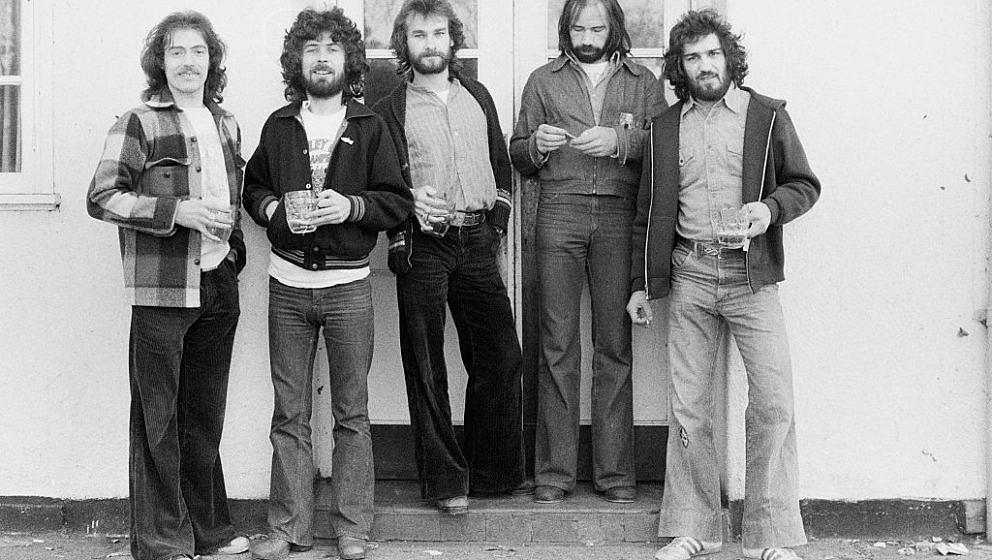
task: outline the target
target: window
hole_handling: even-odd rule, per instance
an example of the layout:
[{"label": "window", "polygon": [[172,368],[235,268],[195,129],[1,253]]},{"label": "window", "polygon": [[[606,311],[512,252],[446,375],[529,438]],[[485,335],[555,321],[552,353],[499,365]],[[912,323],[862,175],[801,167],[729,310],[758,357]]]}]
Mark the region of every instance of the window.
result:
[{"label": "window", "polygon": [[51,3],[26,0],[0,0],[0,210],[57,209],[60,197],[54,193],[50,96],[51,92],[51,46],[52,12]]}]

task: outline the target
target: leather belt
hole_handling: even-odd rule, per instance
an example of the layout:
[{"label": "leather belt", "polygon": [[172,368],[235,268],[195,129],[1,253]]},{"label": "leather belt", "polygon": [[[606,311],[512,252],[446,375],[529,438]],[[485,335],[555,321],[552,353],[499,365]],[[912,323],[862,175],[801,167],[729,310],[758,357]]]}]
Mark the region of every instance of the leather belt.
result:
[{"label": "leather belt", "polygon": [[679,239],[678,244],[690,253],[697,257],[713,257],[717,258],[736,257],[744,257],[744,252],[742,248],[728,248],[712,242],[703,242],[683,239]]},{"label": "leather belt", "polygon": [[467,212],[455,211],[449,221],[450,225],[456,227],[462,227],[479,225],[486,221],[486,215],[485,211]]}]

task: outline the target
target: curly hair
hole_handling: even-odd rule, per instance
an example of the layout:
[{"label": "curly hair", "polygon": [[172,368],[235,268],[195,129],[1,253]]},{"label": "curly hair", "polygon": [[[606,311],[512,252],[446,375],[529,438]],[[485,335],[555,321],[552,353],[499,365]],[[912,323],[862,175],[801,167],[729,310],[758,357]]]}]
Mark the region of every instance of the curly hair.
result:
[{"label": "curly hair", "polygon": [[570,30],[584,8],[596,2],[605,8],[609,26],[609,35],[604,46],[604,53],[608,59],[618,52],[625,57],[630,51],[632,43],[629,35],[626,29],[624,12],[617,0],[567,0],[558,21],[559,43],[559,48],[562,54],[572,54],[574,48],[572,44]]},{"label": "curly hair", "polygon": [[223,101],[222,92],[227,83],[226,69],[222,64],[226,51],[226,45],[218,36],[208,18],[197,11],[179,11],[168,15],[150,30],[141,53],[141,66],[146,76],[147,86],[142,93],[142,99],[146,101],[159,92],[168,85],[164,67],[164,50],[169,46],[173,32],[183,29],[190,29],[200,32],[207,44],[209,55],[209,66],[204,88],[204,102],[211,101],[219,104]]},{"label": "curly hair", "polygon": [[741,41],[741,36],[732,32],[730,24],[711,8],[697,11],[688,11],[671,30],[668,49],[664,56],[664,76],[671,84],[678,98],[684,102],[690,97],[689,80],[682,63],[682,57],[685,45],[696,42],[706,36],[714,34],[718,37],[727,62],[727,68],[734,83],[740,88],[748,72],[747,53]]},{"label": "curly hair", "polygon": [[353,97],[361,97],[364,93],[365,77],[371,67],[366,59],[365,46],[361,33],[353,21],[348,18],[338,6],[326,11],[318,11],[312,8],[305,9],[299,13],[293,25],[286,33],[280,58],[283,81],[286,85],[284,95],[287,101],[300,102],[307,99],[306,88],[301,64],[303,48],[306,42],[317,39],[324,33],[329,33],[332,40],[344,48],[346,55],[344,72],[346,86],[342,92],[344,102]]},{"label": "curly hair", "polygon": [[431,16],[439,16],[447,19],[449,36],[452,42],[451,57],[448,67],[450,75],[457,77],[464,66],[456,54],[465,44],[464,26],[448,0],[406,0],[396,16],[390,41],[390,45],[398,60],[397,74],[402,75],[412,74],[412,66],[407,41],[407,21],[410,16],[415,14],[425,18]]}]

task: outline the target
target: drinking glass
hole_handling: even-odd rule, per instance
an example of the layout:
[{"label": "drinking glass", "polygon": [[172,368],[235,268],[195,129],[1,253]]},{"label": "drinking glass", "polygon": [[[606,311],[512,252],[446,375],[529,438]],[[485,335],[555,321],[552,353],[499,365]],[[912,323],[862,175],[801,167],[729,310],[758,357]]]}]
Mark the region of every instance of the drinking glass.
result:
[{"label": "drinking glass", "polygon": [[421,229],[423,232],[436,237],[444,237],[450,227],[450,222],[453,216],[455,207],[455,201],[449,199],[446,193],[439,193],[437,196],[445,201],[444,208],[442,211],[435,211],[430,213],[425,221],[421,221]]},{"label": "drinking glass", "polygon": [[728,208],[721,209],[715,224],[715,232],[717,237],[717,241],[720,246],[725,248],[736,249],[743,247],[746,238],[746,234],[750,224],[747,215],[747,211],[743,208]]},{"label": "drinking glass", "polygon": [[291,232],[295,234],[303,234],[315,231],[317,227],[311,223],[313,213],[317,208],[317,196],[310,190],[303,190],[299,191],[291,191],[284,194],[284,200],[286,211],[287,222]]},{"label": "drinking glass", "polygon": [[215,211],[218,218],[222,217],[230,219],[232,222],[229,227],[208,226],[207,229],[211,234],[217,237],[224,242],[228,241],[232,233],[236,216],[238,211],[238,206],[233,204],[229,204],[226,210]]}]

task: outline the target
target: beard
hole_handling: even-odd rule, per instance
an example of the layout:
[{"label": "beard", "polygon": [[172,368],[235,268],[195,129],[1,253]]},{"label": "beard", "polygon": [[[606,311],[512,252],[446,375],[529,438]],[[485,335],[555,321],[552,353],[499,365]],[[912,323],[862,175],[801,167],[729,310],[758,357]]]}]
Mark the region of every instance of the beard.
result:
[{"label": "beard", "polygon": [[[431,50],[422,52],[412,60],[411,65],[416,72],[420,74],[427,75],[437,74],[442,72],[447,69],[452,59],[452,55],[450,51],[442,52],[435,50]],[[428,57],[438,57],[428,61]]]},{"label": "beard", "polygon": [[344,75],[339,73],[328,76],[320,76],[315,79],[309,74],[303,76],[304,88],[307,94],[311,97],[321,99],[333,97],[337,95],[343,91],[344,83]]},{"label": "beard", "polygon": [[718,101],[724,97],[730,86],[731,82],[729,71],[720,81],[718,86],[714,87],[707,85],[701,85],[700,81],[702,77],[712,76],[719,77],[719,76],[710,72],[706,75],[688,79],[688,89],[693,98],[699,101],[708,102],[713,102]]},{"label": "beard", "polygon": [[597,47],[589,45],[581,45],[572,49],[576,59],[582,63],[589,64],[597,62],[604,56],[604,49],[601,47]]}]

